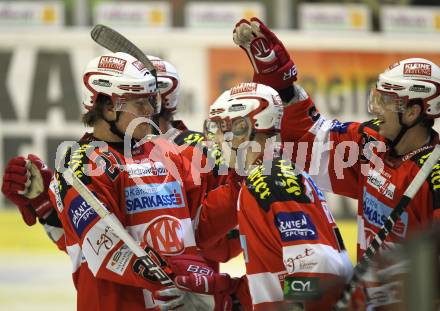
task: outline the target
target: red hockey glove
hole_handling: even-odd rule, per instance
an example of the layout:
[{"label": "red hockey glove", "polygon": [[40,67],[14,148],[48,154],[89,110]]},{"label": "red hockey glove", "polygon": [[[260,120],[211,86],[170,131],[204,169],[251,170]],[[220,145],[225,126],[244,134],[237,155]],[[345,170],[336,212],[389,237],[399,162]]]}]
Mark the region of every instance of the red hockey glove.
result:
[{"label": "red hockey glove", "polygon": [[[181,290],[204,295],[193,297],[193,301],[198,305],[198,299],[202,298],[205,295],[210,295],[213,297],[213,301],[214,310],[219,310],[226,311],[232,309],[232,301],[231,294],[234,293],[238,285],[238,281],[236,279],[232,279],[226,274],[215,273],[213,269],[208,265],[205,259],[199,256],[189,255],[182,255],[168,258],[168,261],[176,276],[174,280],[177,288],[181,289]],[[206,298],[210,296],[205,296],[204,304],[206,305],[208,300]]]},{"label": "red hockey glove", "polygon": [[297,72],[296,67],[283,44],[269,28],[261,21],[254,16],[250,21],[243,19],[238,22],[235,27],[233,33],[233,41],[246,52],[251,62],[254,69],[254,74],[253,81],[259,83],[267,85],[277,90],[288,88],[293,82],[297,80]]},{"label": "red hockey glove", "polygon": [[176,275],[175,282],[177,287],[183,290],[190,291],[198,293],[214,295],[217,294],[229,294],[234,293],[238,285],[239,279],[235,278],[231,278],[228,274],[218,273],[214,273],[211,275],[204,275],[195,273],[191,273],[188,275]]},{"label": "red hockey glove", "polygon": [[53,209],[52,205],[49,199],[48,190],[50,181],[53,173],[36,155],[29,154],[27,160],[23,157],[15,157],[10,160],[5,169],[5,172],[3,177],[2,192],[6,198],[7,198],[17,206],[26,224],[30,226],[36,223],[36,218],[45,219]]},{"label": "red hockey glove", "polygon": [[195,273],[192,273],[188,275],[180,275],[176,276],[175,280],[176,287],[184,291],[188,291],[201,294],[213,295],[214,299],[215,310],[229,311],[232,310],[233,304],[231,295],[235,293],[239,284],[239,279],[235,278],[230,278],[228,274],[215,273],[211,275],[207,275]]},{"label": "red hockey glove", "polygon": [[[156,301],[160,302],[160,310],[173,310],[182,308],[185,310],[224,310],[216,307],[223,303],[224,298],[219,298],[217,303],[217,297],[210,295],[201,295],[197,293],[185,291],[181,289],[172,287],[155,291],[153,295]],[[202,257],[193,255],[181,255],[177,256],[167,257],[167,270],[163,270],[173,278],[175,274],[184,275],[188,275],[195,272],[211,275],[213,271]]]},{"label": "red hockey glove", "polygon": [[204,258],[200,256],[194,255],[177,255],[179,256],[174,256],[167,258],[169,264],[171,268],[175,275],[190,275],[191,273],[195,273],[203,275],[213,275],[214,271],[208,264]]}]

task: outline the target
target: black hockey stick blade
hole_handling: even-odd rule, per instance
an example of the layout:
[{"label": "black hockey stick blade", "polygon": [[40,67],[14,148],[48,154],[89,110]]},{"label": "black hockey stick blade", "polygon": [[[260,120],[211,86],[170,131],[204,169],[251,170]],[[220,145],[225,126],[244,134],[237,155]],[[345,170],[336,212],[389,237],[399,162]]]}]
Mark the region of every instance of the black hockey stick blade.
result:
[{"label": "black hockey stick blade", "polygon": [[139,48],[129,40],[121,34],[113,29],[107,26],[101,24],[97,24],[92,28],[91,35],[92,39],[100,45],[104,47],[113,52],[124,52],[131,55],[143,63],[145,67],[149,70],[154,77],[157,77],[156,70],[153,64]]}]

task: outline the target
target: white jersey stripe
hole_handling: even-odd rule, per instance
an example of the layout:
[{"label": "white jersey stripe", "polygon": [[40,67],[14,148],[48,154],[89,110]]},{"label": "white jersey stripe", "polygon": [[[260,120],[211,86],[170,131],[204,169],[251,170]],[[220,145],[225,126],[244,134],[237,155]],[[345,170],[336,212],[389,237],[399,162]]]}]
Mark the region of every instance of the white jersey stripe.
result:
[{"label": "white jersey stripe", "polygon": [[71,260],[72,264],[72,273],[75,273],[79,268],[83,260],[82,259],[82,252],[80,247],[79,244],[74,244],[70,246],[66,246],[66,250]]},{"label": "white jersey stripe", "polygon": [[335,146],[332,146],[333,142],[329,141],[330,133],[330,129],[333,123],[332,120],[327,120],[321,116],[315,123],[313,127],[308,131],[315,134],[312,151],[312,156],[309,169],[309,173],[317,184],[320,189],[327,192],[332,192],[332,188],[330,179],[330,175],[328,171],[329,164],[330,160],[330,150]]},{"label": "white jersey stripe", "polygon": [[252,298],[252,302],[254,305],[266,302],[271,302],[282,301],[284,298],[284,296],[279,279],[279,274],[285,274],[285,271],[280,271],[282,272],[272,273],[267,272],[263,273],[251,274],[247,275],[249,286],[250,293]]}]

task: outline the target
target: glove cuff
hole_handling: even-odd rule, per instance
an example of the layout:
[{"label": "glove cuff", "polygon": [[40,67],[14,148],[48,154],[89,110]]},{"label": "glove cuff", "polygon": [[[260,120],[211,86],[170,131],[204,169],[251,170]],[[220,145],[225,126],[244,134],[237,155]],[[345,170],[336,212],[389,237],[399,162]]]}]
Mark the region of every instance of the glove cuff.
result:
[{"label": "glove cuff", "polygon": [[48,192],[44,192],[40,194],[40,195],[33,199],[29,201],[31,206],[35,210],[37,217],[43,219],[47,218],[50,214],[51,210],[53,210],[53,207],[49,198]]},{"label": "glove cuff", "polygon": [[297,72],[296,67],[292,60],[290,60],[277,70],[271,73],[267,74],[260,74],[254,73],[253,81],[257,83],[263,84],[271,87],[277,90],[285,89],[292,85],[297,79]]},{"label": "glove cuff", "polygon": [[44,225],[45,224],[58,228],[62,228],[62,224],[55,209],[52,209],[46,218],[39,218],[39,222]]}]

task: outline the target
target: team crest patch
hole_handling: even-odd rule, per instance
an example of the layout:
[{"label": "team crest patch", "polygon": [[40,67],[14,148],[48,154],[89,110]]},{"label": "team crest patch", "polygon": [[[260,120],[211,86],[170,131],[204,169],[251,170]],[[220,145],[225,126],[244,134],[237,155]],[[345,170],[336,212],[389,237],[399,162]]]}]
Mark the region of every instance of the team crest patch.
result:
[{"label": "team crest patch", "polygon": [[167,215],[163,216],[156,217],[152,222],[150,222],[144,234],[144,241],[145,241],[156,250],[165,255],[175,255],[179,254],[183,252],[185,248],[183,238],[184,234],[182,226],[178,218]]}]

